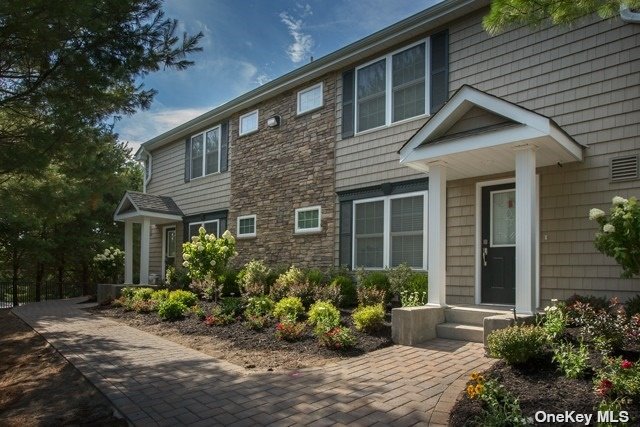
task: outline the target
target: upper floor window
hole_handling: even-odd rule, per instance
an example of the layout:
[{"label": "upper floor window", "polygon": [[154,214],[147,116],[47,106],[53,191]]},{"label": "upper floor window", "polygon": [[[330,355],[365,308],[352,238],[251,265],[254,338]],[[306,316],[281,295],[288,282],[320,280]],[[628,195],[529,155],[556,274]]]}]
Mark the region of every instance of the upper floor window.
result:
[{"label": "upper floor window", "polygon": [[191,138],[191,177],[192,179],[220,171],[220,126],[216,127],[196,135]]},{"label": "upper floor window", "polygon": [[247,215],[245,216],[239,216],[237,219],[237,237],[256,237],[256,215]]},{"label": "upper floor window", "polygon": [[207,234],[213,234],[217,237],[220,237],[219,230],[219,220],[211,220],[209,221],[204,221],[192,223],[189,223],[189,231],[188,235],[190,241],[193,236],[198,236],[200,227],[204,227]]},{"label": "upper floor window", "polygon": [[299,91],[297,95],[297,114],[302,114],[314,110],[323,106],[323,83],[321,82],[309,88]]},{"label": "upper floor window", "polygon": [[258,130],[258,110],[242,115],[239,120],[239,135],[245,135],[254,132]]},{"label": "upper floor window", "polygon": [[312,207],[300,208],[295,210],[295,232],[300,233],[317,232],[321,231],[321,206],[314,206]]},{"label": "upper floor window", "polygon": [[360,132],[379,127],[410,118],[423,115],[427,112],[426,104],[427,98],[426,72],[428,68],[426,64],[426,41],[422,41],[410,47],[400,51],[389,54],[384,57],[364,65],[356,69],[356,131]]}]

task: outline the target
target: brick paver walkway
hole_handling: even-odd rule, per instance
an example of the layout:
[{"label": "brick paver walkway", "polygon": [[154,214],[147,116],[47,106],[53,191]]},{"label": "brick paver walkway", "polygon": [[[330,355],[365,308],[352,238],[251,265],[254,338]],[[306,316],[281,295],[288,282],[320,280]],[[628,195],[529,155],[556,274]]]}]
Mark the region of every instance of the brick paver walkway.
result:
[{"label": "brick paver walkway", "polygon": [[115,407],[135,425],[276,425],[280,426],[295,425],[430,425],[446,424],[449,411],[471,371],[486,369],[493,362],[483,356],[482,344],[436,339],[418,347],[394,346],[328,366],[283,373],[248,373],[239,367],[153,335],[82,310],[80,299],[30,304],[14,309],[15,313],[42,335],[112,401]]}]

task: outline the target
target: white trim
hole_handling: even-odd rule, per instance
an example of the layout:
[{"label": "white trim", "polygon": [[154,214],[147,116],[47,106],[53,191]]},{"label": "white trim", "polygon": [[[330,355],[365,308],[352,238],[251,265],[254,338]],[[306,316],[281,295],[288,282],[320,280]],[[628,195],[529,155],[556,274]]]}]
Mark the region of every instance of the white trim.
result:
[{"label": "white trim", "polygon": [[[294,230],[295,234],[316,233],[322,231],[322,226],[321,222],[322,218],[321,210],[321,206],[317,205],[313,206],[295,209],[294,219],[295,223]],[[301,212],[315,211],[318,210],[318,226],[311,228],[298,228],[298,214]]]},{"label": "white trim", "polygon": [[182,217],[178,215],[165,214],[146,211],[140,210],[135,210],[137,211],[128,212],[124,214],[118,214],[114,215],[114,221],[123,221],[129,219],[140,217],[142,220],[146,218],[154,219],[171,220],[175,222],[179,222],[182,221]]},{"label": "white trim", "polygon": [[[400,48],[362,64],[355,68],[354,73],[354,135],[359,135],[368,132],[382,129],[401,122],[419,117],[427,117],[430,113],[430,48],[430,37],[425,38],[404,46]],[[393,122],[393,56],[417,46],[421,44],[425,44],[425,76],[424,80],[425,84],[425,104],[424,113],[417,116],[404,118]],[[358,129],[358,74],[360,70],[383,60],[385,61],[385,123],[379,126],[360,131]]]},{"label": "white trim", "polygon": [[[176,234],[176,243],[177,241],[177,233],[175,225],[170,225],[162,227],[162,250],[161,269],[162,267],[161,274],[161,279],[164,280],[166,273],[166,242],[166,231],[172,228]],[[177,249],[176,252],[177,255]],[[175,259],[175,254],[174,257]]]},{"label": "white trim", "polygon": [[[250,134],[258,131],[259,129],[259,110],[257,109],[240,116],[238,123],[239,136],[242,136]],[[243,130],[243,126],[242,123],[243,119],[255,114],[256,116],[256,127],[257,128],[246,131]]]},{"label": "white trim", "polygon": [[[482,187],[513,183],[515,185],[515,176],[508,178],[476,182],[475,225],[475,302],[476,305],[497,305],[492,303],[481,303],[481,266],[482,258],[481,254],[482,248],[482,198]],[[537,306],[540,306],[540,238],[536,239],[536,267],[537,275],[536,284]],[[539,236],[540,232],[540,175],[536,173],[537,183],[536,181],[537,193],[537,208],[535,221],[536,235]],[[511,308],[515,305],[507,305]]]},{"label": "white trim", "polygon": [[416,191],[418,192],[401,193],[401,194],[353,200],[351,248],[352,270],[356,270],[359,266],[356,263],[356,234],[355,230],[356,218],[356,205],[364,203],[383,201],[384,216],[383,233],[383,267],[366,267],[367,270],[382,270],[391,266],[391,252],[391,200],[419,196],[423,196],[423,263],[422,267],[416,269],[427,271],[428,267],[428,191]]},{"label": "white trim", "polygon": [[510,189],[491,191],[490,194],[490,202],[489,206],[490,210],[489,215],[489,221],[490,229],[489,234],[490,240],[489,247],[493,248],[510,247],[515,247],[515,242],[512,244],[494,244],[493,241],[493,195],[497,193],[514,192],[515,195],[515,187],[514,189]]},{"label": "white trim", "polygon": [[[243,238],[256,237],[257,233],[257,217],[255,214],[251,215],[238,216],[237,219],[236,237],[241,238]],[[240,221],[244,219],[252,219],[254,220],[253,225],[253,233],[247,233],[241,234],[240,229]]]},{"label": "white trim", "polygon": [[[189,139],[189,162],[190,176],[189,180],[195,180],[210,175],[221,173],[221,156],[222,134],[222,128],[220,124],[217,125],[196,134],[192,135]],[[206,140],[207,133],[212,131],[217,129],[218,133],[218,167],[216,172],[206,173],[206,158],[207,160],[206,144],[207,138]],[[193,138],[200,136],[201,134],[203,138],[202,145],[203,143],[202,175],[197,176],[193,177],[192,150],[192,144]]]},{"label": "white trim", "polygon": [[204,226],[204,224],[214,223],[215,221],[216,225],[216,232],[214,233],[216,237],[220,237],[220,224],[219,219],[215,219],[213,220],[201,221],[197,221],[188,223],[187,234],[189,241],[190,241],[192,236],[190,233],[190,229],[192,225],[197,225]]},{"label": "white trim", "polygon": [[[324,105],[324,86],[322,81],[312,86],[301,90],[297,92],[297,108],[296,110],[298,115],[306,114],[307,113],[323,107]],[[301,95],[315,90],[319,88],[321,93],[320,101],[320,105],[317,105],[309,109],[302,111],[301,108]]]},{"label": "white trim", "polygon": [[[152,157],[151,153],[145,151],[144,151],[147,155],[147,156],[146,160],[143,160],[144,173],[143,180],[143,193],[147,194],[147,187],[149,182],[150,182],[152,175],[153,166]],[[147,171],[146,162],[148,162],[148,174],[147,176]]]}]

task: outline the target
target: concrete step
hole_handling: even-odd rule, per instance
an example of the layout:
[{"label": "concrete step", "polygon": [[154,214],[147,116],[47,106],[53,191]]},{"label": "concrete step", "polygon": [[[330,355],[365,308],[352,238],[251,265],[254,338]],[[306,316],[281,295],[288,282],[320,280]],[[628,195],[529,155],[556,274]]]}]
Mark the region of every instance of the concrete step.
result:
[{"label": "concrete step", "polygon": [[455,323],[441,323],[443,324],[438,324],[436,328],[438,337],[443,338],[456,340],[482,343],[484,330],[483,327],[475,325],[470,325]]},{"label": "concrete step", "polygon": [[445,309],[445,318],[446,322],[451,323],[471,325],[479,326],[483,326],[483,318],[498,315],[508,315],[512,312],[507,308],[503,308],[480,306],[450,306]]}]

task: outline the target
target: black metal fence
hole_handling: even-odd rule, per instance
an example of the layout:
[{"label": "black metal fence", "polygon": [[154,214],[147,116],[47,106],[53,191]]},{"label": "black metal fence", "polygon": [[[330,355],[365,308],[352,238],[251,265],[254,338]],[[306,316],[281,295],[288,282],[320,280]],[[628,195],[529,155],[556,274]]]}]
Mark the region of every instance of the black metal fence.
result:
[{"label": "black metal fence", "polygon": [[33,302],[82,296],[84,294],[90,294],[95,285],[85,284],[74,282],[65,282],[49,281],[41,284],[39,294],[35,283],[18,282],[17,291],[14,299],[14,292],[13,283],[9,281],[0,281],[0,308],[9,308],[15,305],[20,305]]}]

